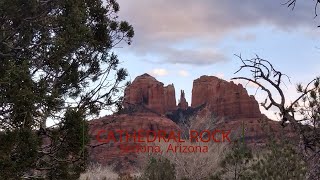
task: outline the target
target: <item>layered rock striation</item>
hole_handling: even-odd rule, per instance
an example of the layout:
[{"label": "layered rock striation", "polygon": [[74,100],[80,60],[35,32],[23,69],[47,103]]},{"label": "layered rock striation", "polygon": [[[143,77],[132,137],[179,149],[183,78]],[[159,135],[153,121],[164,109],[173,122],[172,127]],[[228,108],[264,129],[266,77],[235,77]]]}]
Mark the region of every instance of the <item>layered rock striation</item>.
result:
[{"label": "layered rock striation", "polygon": [[215,116],[234,118],[252,118],[261,117],[261,113],[259,109],[259,105],[253,96],[249,96],[246,90],[241,84],[236,85],[232,81],[228,82],[213,76],[203,76],[193,81],[192,97],[192,102],[191,107],[195,108],[201,105],[205,104],[208,111],[213,112]]},{"label": "layered rock striation", "polygon": [[[191,108],[185,98],[185,92],[181,89],[179,104],[176,104],[175,89],[173,84],[166,86],[148,74],[144,74],[135,78],[133,82],[125,89],[123,104],[125,111],[98,119],[89,122],[89,133],[91,137],[90,143],[89,158],[91,162],[95,162],[104,165],[115,165],[117,170],[124,171],[132,171],[139,162],[138,154],[133,152],[126,154],[119,153],[120,149],[121,143],[102,143],[97,141],[96,137],[101,129],[108,131],[120,129],[132,132],[137,131],[141,129],[155,131],[159,130],[174,131],[180,131],[184,128],[179,126],[181,119],[187,120],[194,117],[195,121],[191,127],[196,130],[226,129],[231,131],[231,134],[234,139],[239,139],[244,135],[245,140],[257,144],[263,144],[267,138],[265,130],[260,127],[266,127],[261,122],[269,122],[269,131],[274,132],[281,132],[281,126],[276,122],[269,120],[261,114],[258,103],[253,96],[249,96],[245,88],[240,84],[236,85],[235,83],[226,81],[213,76],[203,76],[193,81],[192,98]],[[134,145],[132,141],[124,143],[128,145]],[[290,128],[284,132],[290,134]],[[130,111],[133,107],[134,111]]]},{"label": "layered rock striation", "polygon": [[148,74],[143,74],[143,75],[136,77],[132,84],[125,89],[124,98],[123,104],[124,108],[128,108],[140,105],[160,114],[163,114],[168,111],[175,110],[176,106],[175,90],[173,84],[164,87],[164,84],[158,81],[153,77]]},{"label": "layered rock striation", "polygon": [[[132,137],[128,142],[125,136],[122,136],[123,142],[112,142],[114,141],[106,142],[98,142],[97,135],[102,139],[106,139],[108,136],[107,132],[113,131],[122,130],[132,134],[141,130],[149,131],[154,131],[156,132],[160,130],[168,132],[172,131],[177,132],[181,130],[178,125],[169,119],[164,117],[159,116],[153,113],[135,113],[133,114],[126,114],[114,115],[106,116],[102,118],[90,121],[89,124],[90,147],[89,152],[89,161],[103,165],[114,166],[115,170],[125,172],[129,172],[134,170],[135,165],[139,162],[138,154],[133,152],[127,153],[123,153],[121,149],[121,145],[132,146],[139,144],[140,145],[145,145],[142,143],[134,143]],[[106,132],[99,133],[102,129]],[[148,145],[152,145],[149,142]]]},{"label": "layered rock striation", "polygon": [[175,89],[173,84],[171,84],[165,87],[164,88],[164,110],[167,111],[171,111],[176,109],[176,104]]},{"label": "layered rock striation", "polygon": [[[191,108],[195,108],[205,104],[206,110],[213,113],[217,116],[233,118],[251,118],[261,117],[261,113],[257,102],[253,96],[249,96],[245,88],[241,84],[237,84],[223,80],[213,76],[203,76],[193,81],[192,98]],[[173,84],[166,86],[148,74],[144,74],[139,76],[127,87],[125,91],[123,104],[124,108],[136,107],[140,105],[157,113],[161,114],[165,114],[168,112],[173,111],[179,108],[186,110],[189,106],[185,98],[185,94],[183,90],[181,90],[179,104],[176,105],[175,89]]]}]

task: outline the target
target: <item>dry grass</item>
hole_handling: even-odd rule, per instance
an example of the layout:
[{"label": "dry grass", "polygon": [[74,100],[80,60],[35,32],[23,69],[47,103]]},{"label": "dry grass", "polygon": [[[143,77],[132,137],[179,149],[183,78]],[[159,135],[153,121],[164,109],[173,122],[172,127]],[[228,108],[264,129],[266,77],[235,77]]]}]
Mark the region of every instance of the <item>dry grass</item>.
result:
[{"label": "dry grass", "polygon": [[94,165],[89,166],[85,173],[81,174],[79,180],[116,180],[120,177],[119,176],[118,174],[114,172],[112,167],[104,167],[100,165],[96,164]]},{"label": "dry grass", "polygon": [[[141,164],[141,172],[145,167],[148,163],[148,160],[152,157],[163,157],[168,159],[175,165],[176,173],[176,179],[180,179],[184,177],[190,179],[204,179],[215,172],[219,167],[219,163],[225,152],[228,144],[224,143],[199,143],[201,142],[194,143],[189,142],[179,143],[183,146],[208,146],[208,152],[196,152],[184,153],[176,152],[178,153],[170,152],[166,152],[170,144],[175,145],[180,145],[174,142],[165,142],[157,142],[153,145],[160,147],[163,152],[162,154],[149,153],[140,153],[139,156]],[[119,174],[113,171],[112,166],[106,167],[96,164],[88,167],[87,171],[80,176],[80,180],[116,180],[120,178]],[[136,173],[134,174],[130,174],[131,177],[139,177],[141,173]]]},{"label": "dry grass", "polygon": [[98,164],[91,164],[87,169],[85,173],[81,174],[79,180],[129,180],[133,179],[133,177],[137,178],[141,176],[141,175],[139,172],[130,174],[131,175],[125,175],[121,176],[114,171],[112,166],[102,166]]},{"label": "dry grass", "polygon": [[210,174],[214,173],[219,167],[219,164],[226,151],[228,144],[226,143],[201,143],[199,142],[195,143],[185,142],[180,144],[183,146],[208,146],[208,152],[197,152],[183,153],[177,152],[175,153],[171,151],[170,152],[166,152],[170,144],[180,145],[174,142],[168,143],[170,142],[158,142],[155,144],[163,150],[163,154],[139,154],[145,161],[143,164],[147,164],[147,160],[153,157],[157,158],[158,157],[162,157],[166,158],[172,162],[175,166],[176,172],[176,179],[180,179],[184,177],[190,179],[203,179],[207,178]]},{"label": "dry grass", "polygon": [[[159,146],[163,153],[138,153],[138,162],[136,165],[137,171],[143,172],[143,171],[148,164],[149,159],[152,157],[162,157],[166,158],[172,162],[175,166],[176,174],[176,179],[186,178],[191,179],[205,179],[219,169],[219,164],[226,152],[228,148],[229,143],[214,143],[194,142],[192,143],[187,140],[184,143],[168,142],[163,141],[159,142],[148,143],[148,145],[155,146]],[[103,167],[95,165],[97,166],[90,167],[87,172],[81,175],[80,180],[113,180],[119,178],[119,175],[114,172],[111,167]],[[214,129],[216,124],[216,119],[212,119],[211,117],[206,117],[202,118],[192,118],[188,123],[180,124],[180,127],[182,127],[183,134],[186,135],[185,139],[189,136],[188,132],[192,129],[203,130]],[[166,152],[170,144],[174,145],[191,146],[208,146],[208,152],[192,152],[188,153],[174,152]],[[140,173],[136,174],[131,174],[131,177],[136,176],[140,177]],[[195,121],[203,121],[203,124]]]}]

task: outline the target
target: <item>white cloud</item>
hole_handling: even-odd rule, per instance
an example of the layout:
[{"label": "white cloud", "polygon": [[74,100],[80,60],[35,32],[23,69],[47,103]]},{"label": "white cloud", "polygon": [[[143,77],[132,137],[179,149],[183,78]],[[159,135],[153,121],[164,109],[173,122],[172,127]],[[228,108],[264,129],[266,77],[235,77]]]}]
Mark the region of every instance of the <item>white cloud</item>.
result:
[{"label": "white cloud", "polygon": [[178,70],[178,75],[182,77],[186,77],[190,75],[189,74],[188,72],[184,70],[180,70],[179,72]]},{"label": "white cloud", "polygon": [[152,70],[151,69],[150,74],[157,77],[161,76],[165,76],[169,74],[169,72],[165,69],[161,68],[157,68]]}]

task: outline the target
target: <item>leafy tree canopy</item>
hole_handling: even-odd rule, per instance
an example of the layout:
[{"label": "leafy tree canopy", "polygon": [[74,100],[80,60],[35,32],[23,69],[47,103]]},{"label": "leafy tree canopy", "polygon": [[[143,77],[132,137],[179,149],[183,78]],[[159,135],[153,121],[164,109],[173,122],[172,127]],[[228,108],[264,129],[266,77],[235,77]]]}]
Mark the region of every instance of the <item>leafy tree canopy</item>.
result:
[{"label": "leafy tree canopy", "polygon": [[[24,176],[34,174],[35,170],[42,172],[49,172],[61,167],[68,167],[84,155],[84,145],[87,141],[86,135],[87,130],[85,121],[89,115],[98,114],[100,110],[117,104],[119,99],[117,95],[127,74],[126,70],[119,67],[119,58],[110,50],[123,42],[130,44],[134,33],[132,26],[127,21],[118,21],[119,4],[114,0],[0,0],[0,116],[1,144],[6,142],[7,146],[0,146],[0,167],[5,173],[0,173],[0,179]],[[71,177],[77,171],[71,171],[64,176],[63,172],[59,173],[61,178]],[[49,120],[55,125],[49,128],[45,126]],[[49,139],[46,144],[42,143],[45,138]]]}]

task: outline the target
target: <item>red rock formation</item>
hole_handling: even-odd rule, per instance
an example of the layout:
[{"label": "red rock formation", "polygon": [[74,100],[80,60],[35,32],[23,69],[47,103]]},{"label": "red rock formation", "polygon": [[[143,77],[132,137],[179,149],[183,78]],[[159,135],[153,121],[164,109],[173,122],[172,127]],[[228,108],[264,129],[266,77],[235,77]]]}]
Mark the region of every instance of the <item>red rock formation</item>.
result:
[{"label": "red rock formation", "polygon": [[[102,165],[115,165],[115,168],[123,172],[128,171],[128,172],[132,171],[136,164],[139,160],[137,154],[133,152],[129,153],[121,153],[120,144],[124,145],[135,145],[134,141],[124,142],[117,142],[103,143],[97,141],[96,136],[100,130],[105,130],[106,132],[120,130],[127,131],[128,133],[137,132],[140,130],[154,130],[152,131],[165,130],[166,132],[173,131],[180,131],[179,126],[169,119],[156,115],[153,113],[137,113],[131,114],[113,115],[90,121],[89,124],[90,146],[89,153],[89,159],[91,162],[98,163]],[[101,135],[102,138],[106,138],[106,133]],[[143,142],[138,144],[143,145]],[[124,136],[123,139],[127,139]]]},{"label": "red rock formation", "polygon": [[246,118],[255,117],[261,117],[261,113],[259,109],[259,105],[253,96],[249,96],[247,92],[240,83],[237,85],[232,82],[228,82],[213,76],[203,76],[193,81],[192,97],[192,107],[196,107],[205,103],[208,109],[207,110],[214,113],[217,116],[221,116],[233,118],[237,117],[238,118],[242,117]]},{"label": "red rock formation", "polygon": [[[205,103],[207,107],[205,111],[209,113],[213,113],[218,116],[223,116],[231,118],[237,117],[238,118],[242,117],[246,118],[255,117],[260,117],[261,115],[258,104],[254,97],[248,95],[247,91],[243,88],[241,84],[236,85],[232,81],[228,82],[213,76],[202,76],[193,82],[192,99],[191,107],[197,107]],[[160,114],[164,114],[177,108],[176,106],[175,91],[173,84],[164,87],[162,83],[158,81],[153,77],[147,74],[143,74],[143,75],[136,77],[132,84],[126,88],[124,98],[123,104],[125,108],[140,105]],[[178,107],[185,110],[188,106],[183,90],[181,94]]]},{"label": "red rock formation", "polygon": [[178,106],[180,109],[184,109],[184,110],[188,108],[188,103],[185,98],[185,94],[183,90],[181,90],[180,98]]},{"label": "red rock formation", "polygon": [[175,91],[173,85],[169,85],[165,88],[162,83],[158,81],[153,77],[148,74],[143,74],[143,75],[136,77],[132,84],[127,87],[125,91],[124,100],[123,104],[126,109],[131,106],[142,105],[151,110],[156,112],[160,114],[164,114],[166,112],[170,110],[174,110],[176,107]]},{"label": "red rock formation", "polygon": [[176,109],[176,104],[175,89],[173,84],[171,84],[165,87],[164,88],[164,101],[165,111],[168,112],[166,111],[171,111]]},{"label": "red rock formation", "polygon": [[[268,142],[268,138],[272,137],[276,140],[287,138],[294,143],[298,138],[294,132],[291,126],[282,127],[280,122],[270,120],[264,116],[260,118],[238,118],[231,121],[220,121],[215,124],[215,129],[230,130],[230,135],[231,141],[235,141],[244,139],[244,140],[248,145],[259,146],[264,145]],[[195,129],[201,129],[200,123]],[[204,122],[207,123],[209,122]]]},{"label": "red rock formation", "polygon": [[[89,156],[90,161],[104,165],[114,165],[123,172],[130,172],[137,164],[139,158],[136,153],[123,154],[119,153],[120,149],[120,142],[102,144],[96,141],[97,132],[102,129],[107,131],[121,129],[131,132],[141,130],[153,130],[180,131],[178,125],[171,120],[145,110],[147,108],[162,115],[169,111],[182,113],[182,110],[172,111],[176,109],[175,90],[173,84],[165,87],[153,77],[147,74],[143,74],[135,79],[130,86],[126,87],[123,105],[125,108],[134,107],[138,110],[133,113],[128,110],[129,114],[114,115],[108,116],[88,122],[90,126],[89,133],[91,137],[90,143]],[[238,139],[243,133],[243,126],[245,129],[245,138],[253,144],[262,144],[266,141],[267,137],[260,120],[264,118],[260,112],[258,104],[253,96],[249,96],[246,90],[242,86],[211,76],[203,76],[193,81],[192,100],[192,107],[199,110],[191,111],[196,117],[196,123],[193,124],[193,129],[198,130],[211,129],[207,126],[214,123],[213,128],[231,130],[233,138]],[[181,93],[178,107],[185,110],[189,107],[183,90]],[[270,125],[270,131],[283,132],[278,122],[266,120]],[[210,114],[213,113],[219,117],[213,122]],[[283,131],[287,134],[291,132],[290,129]],[[198,107],[205,103],[205,107]],[[133,141],[127,144],[134,145]],[[190,113],[189,108],[186,112]],[[232,118],[232,120],[227,119]]]}]

